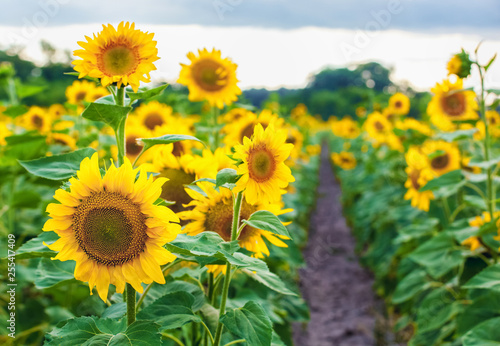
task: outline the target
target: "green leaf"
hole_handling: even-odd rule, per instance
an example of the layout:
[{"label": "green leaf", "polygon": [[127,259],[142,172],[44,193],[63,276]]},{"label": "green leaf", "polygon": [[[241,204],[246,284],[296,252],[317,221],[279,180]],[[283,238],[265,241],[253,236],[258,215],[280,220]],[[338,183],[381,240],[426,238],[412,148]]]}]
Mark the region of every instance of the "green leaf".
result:
[{"label": "green leaf", "polygon": [[395,304],[400,304],[412,298],[420,292],[430,287],[430,283],[424,270],[419,269],[412,272],[403,278],[398,284],[392,298],[392,302]]},{"label": "green leaf", "polygon": [[468,205],[477,208],[481,210],[487,210],[487,206],[483,198],[480,197],[475,195],[465,195],[464,198],[464,202]]},{"label": "green leaf", "polygon": [[5,138],[7,145],[5,152],[5,155],[21,160],[28,160],[45,155],[46,149],[47,148],[46,141],[46,137],[36,134],[33,132],[28,132],[23,134],[10,136]]},{"label": "green leaf", "polygon": [[115,131],[124,120],[128,114],[132,109],[132,107],[128,107],[105,103],[100,103],[102,102],[106,102],[106,100],[99,100],[100,102],[94,102],[89,104],[83,112],[82,116],[90,120],[103,122],[111,126]]},{"label": "green leaf", "polygon": [[55,232],[42,232],[39,236],[28,241],[16,250],[16,260],[25,259],[39,257],[45,257],[49,258],[54,257],[57,253],[51,250],[46,246],[43,243],[51,244],[60,238]]},{"label": "green leaf", "polygon": [[11,106],[9,107],[5,110],[2,113],[12,118],[15,118],[28,112],[29,109],[26,106],[22,105],[18,105],[16,106]]},{"label": "green leaf", "polygon": [[41,200],[40,194],[32,190],[23,189],[15,192],[13,196],[13,202],[10,208],[37,208]]},{"label": "green leaf", "polygon": [[220,322],[232,333],[243,339],[246,339],[247,345],[258,346],[267,346],[271,345],[272,335],[272,325],[271,321],[261,306],[252,301],[248,301],[242,308],[232,310],[227,312],[220,318]]},{"label": "green leaf", "polygon": [[431,276],[436,279],[444,275],[454,268],[458,267],[463,261],[462,251],[461,251],[452,234],[448,233],[442,233],[435,236],[421,245],[414,251],[409,256],[410,259],[424,267]]},{"label": "green leaf", "polygon": [[500,291],[490,291],[490,292],[474,299],[471,304],[467,306],[465,310],[457,318],[457,333],[461,336],[483,321],[496,317],[500,317]]},{"label": "green leaf", "polygon": [[500,317],[490,319],[478,325],[471,330],[464,336],[462,340],[464,346],[475,346],[479,345],[484,346],[497,346],[500,344],[499,339],[500,341]]},{"label": "green leaf", "polygon": [[183,234],[179,234],[175,240],[165,245],[165,248],[175,254],[183,256],[188,256],[188,258],[184,257],[185,259],[195,261],[203,265],[225,260],[229,259],[233,264],[237,263],[240,265],[245,263],[239,262],[231,255],[240,248],[237,241],[231,242],[225,242],[216,232],[203,232],[195,236],[190,236]]},{"label": "green leaf", "polygon": [[500,157],[497,157],[487,161],[479,161],[479,162],[471,160],[468,164],[469,167],[477,167],[485,169],[487,169],[497,165],[500,161]]},{"label": "green leaf", "polygon": [[487,66],[486,64],[484,68],[486,73],[487,70],[488,71],[489,68],[495,60],[497,56],[497,53],[494,54],[494,55],[487,64]]},{"label": "green leaf", "polygon": [[119,320],[106,318],[99,319],[93,316],[89,317],[72,318],[61,328],[56,328],[46,335],[46,341],[43,345],[50,346],[96,345],[120,346],[123,345],[138,346],[161,345],[161,336],[158,332],[158,324],[151,321],[136,321],[127,327],[126,324],[126,319]]},{"label": "green leaf", "polygon": [[144,100],[160,95],[163,91],[164,89],[168,87],[168,84],[164,84],[164,85],[151,89],[148,90],[135,93],[133,92],[127,92],[128,97],[130,97],[131,102],[141,99]]},{"label": "green leaf", "polygon": [[187,135],[175,134],[168,134],[163,136],[151,138],[138,138],[137,141],[144,143],[144,146],[143,151],[147,150],[155,145],[167,144],[174,143],[179,141],[188,140],[192,140],[197,141],[205,145],[202,141],[195,137]]},{"label": "green leaf", "polygon": [[153,320],[161,325],[160,330],[181,328],[186,323],[194,322],[201,322],[200,318],[193,312],[192,307],[195,300],[194,296],[186,292],[179,291],[177,292],[170,293],[158,299],[138,313],[137,319]]},{"label": "green leaf", "polygon": [[423,333],[440,328],[450,320],[456,316],[459,306],[444,286],[431,291],[424,299],[418,308],[417,314],[418,332]]},{"label": "green leaf", "polygon": [[297,294],[288,288],[288,286],[282,281],[280,277],[273,273],[269,271],[267,265],[264,261],[245,255],[241,253],[235,253],[234,257],[238,258],[241,261],[246,263],[241,270],[254,280],[277,292],[286,295],[297,296]]},{"label": "green leaf", "polygon": [[47,89],[47,85],[38,86],[34,85],[24,85],[19,83],[16,88],[19,99],[23,99],[27,97],[35,95],[42,92],[46,89]]},{"label": "green leaf", "polygon": [[70,153],[51,156],[28,161],[18,161],[27,171],[36,176],[52,180],[65,180],[75,176],[80,167],[80,163],[85,157],[90,157],[97,151],[92,148],[83,148]]},{"label": "green leaf", "polygon": [[462,170],[454,170],[443,175],[435,179],[429,181],[425,186],[420,189],[420,192],[429,191],[433,191],[436,197],[447,197],[457,192],[466,182],[461,171]]},{"label": "green leaf", "polygon": [[237,174],[236,170],[228,168],[226,168],[219,171],[216,176],[216,188],[220,187],[224,187],[228,188],[232,190],[235,186],[235,183],[239,180],[240,176]]},{"label": "green leaf", "polygon": [[500,291],[500,263],[497,263],[486,268],[470,279],[464,286],[464,288],[472,288],[491,289],[495,290]]},{"label": "green leaf", "polygon": [[280,220],[277,216],[270,212],[265,210],[261,210],[253,213],[248,220],[242,220],[242,222],[252,227],[263,230],[271,232],[278,235],[285,236],[291,239],[291,237],[286,227],[282,224]]},{"label": "green leaf", "polygon": [[46,258],[42,258],[39,263],[35,275],[34,281],[36,288],[41,289],[48,288],[60,283],[74,279],[74,271],[76,262],[72,261],[65,261],[53,260]]},{"label": "green leaf", "polygon": [[458,141],[460,140],[473,138],[474,133],[478,131],[475,127],[474,129],[460,130],[459,130],[452,132],[443,132],[436,135],[436,139],[441,139],[448,142]]}]

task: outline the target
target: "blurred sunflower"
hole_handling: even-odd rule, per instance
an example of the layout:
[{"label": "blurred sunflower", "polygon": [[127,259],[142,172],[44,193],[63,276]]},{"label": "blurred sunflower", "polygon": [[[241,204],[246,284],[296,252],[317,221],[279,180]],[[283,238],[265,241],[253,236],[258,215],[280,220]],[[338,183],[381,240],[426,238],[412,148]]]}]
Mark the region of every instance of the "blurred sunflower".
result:
[{"label": "blurred sunflower", "polygon": [[85,36],[87,42],[79,41],[78,43],[83,49],[75,50],[74,55],[82,59],[73,61],[75,71],[79,72],[79,79],[88,76],[100,79],[102,85],[105,87],[111,84],[116,83],[118,87],[130,85],[136,93],[141,82],[150,82],[150,72],[156,69],[154,62],[160,58],[157,55],[156,41],[153,41],[154,34],[140,31],[135,29],[135,23],[132,24],[121,22],[116,30],[110,23],[108,26],[103,25],[103,30],[92,38]]},{"label": "blurred sunflower", "polygon": [[476,95],[473,91],[467,90],[463,90],[463,82],[461,78],[454,83],[448,80],[444,80],[442,84],[437,83],[435,87],[431,89],[434,95],[428,105],[427,110],[433,124],[440,129],[444,131],[453,131],[456,127],[453,121],[474,120],[478,119],[477,111],[478,107],[477,103],[475,99]]},{"label": "blurred sunflower", "polygon": [[[485,211],[481,216],[477,216],[469,220],[469,225],[472,227],[480,227],[492,221],[491,214]],[[470,236],[460,244],[470,247],[470,250],[473,251],[481,247],[482,245],[479,237],[475,236]],[[500,216],[500,212],[494,212],[494,219],[498,219]],[[500,241],[500,236],[493,238]],[[498,228],[498,223],[497,226]]]},{"label": "blurred sunflower", "polygon": [[160,266],[174,260],[175,256],[163,248],[164,244],[175,239],[180,230],[177,217],[168,207],[154,205],[161,192],[161,186],[166,179],[148,179],[145,171],[141,170],[137,179],[138,169],[133,169],[127,158],[121,167],[117,168],[112,164],[101,177],[97,153],[90,158],[86,158],[82,161],[76,178],[70,178],[70,191],[58,189],[53,197],[60,203],[50,203],[47,208],[50,218],[44,225],[43,230],[56,232],[60,238],[51,245],[44,244],[54,251],[60,252],[53,258],[63,261],[74,260],[76,264],[74,275],[77,280],[89,283],[90,294],[95,285],[101,300],[107,301],[109,284],[115,285],[117,293],[123,293],[126,282],[130,283],[139,293],[143,291],[142,282],[147,284],[153,281],[163,284],[165,279]]},{"label": "blurred sunflower", "polygon": [[353,139],[358,137],[360,133],[360,130],[356,121],[352,120],[352,117],[346,116],[339,121],[333,122],[332,127],[332,131],[335,136],[343,138]]},{"label": "blurred sunflower", "polygon": [[172,107],[164,104],[157,101],[151,101],[146,104],[142,104],[134,111],[133,116],[137,117],[138,122],[148,129],[152,131],[159,127],[167,124],[171,122],[172,116]]},{"label": "blurred sunflower", "polygon": [[410,99],[405,95],[401,93],[397,93],[393,95],[392,95],[389,100],[389,104],[388,108],[397,116],[407,115],[410,109]]},{"label": "blurred sunflower", "polygon": [[52,123],[52,118],[50,114],[44,109],[40,107],[36,106],[31,106],[27,113],[17,118],[16,118],[18,125],[28,130],[37,130],[39,133],[44,134],[48,133],[50,131]]},{"label": "blurred sunflower", "polygon": [[409,130],[414,130],[426,136],[430,136],[432,135],[432,131],[429,125],[418,120],[413,118],[408,117],[401,121],[402,120],[400,120],[395,123],[394,127],[398,129],[406,131]]},{"label": "blurred sunflower", "polygon": [[178,83],[188,86],[189,92],[189,101],[201,101],[205,100],[213,107],[217,107],[221,109],[226,105],[229,105],[236,101],[241,93],[240,89],[237,85],[236,71],[237,65],[232,62],[229,58],[222,59],[220,51],[214,49],[210,52],[205,48],[202,50],[198,50],[198,56],[191,52],[186,55],[191,62],[190,65],[181,64],[182,68],[178,81]]},{"label": "blurred sunflower", "polygon": [[343,152],[337,153],[333,153],[331,154],[331,158],[333,162],[336,166],[338,166],[344,170],[350,170],[355,168],[357,163],[357,162],[353,154],[349,152],[341,151]]},{"label": "blurred sunflower", "polygon": [[265,130],[270,124],[273,124],[275,128],[281,128],[284,124],[284,119],[281,118],[276,114],[269,110],[262,110],[258,117],[255,113],[247,112],[244,117],[241,117],[236,121],[226,124],[222,130],[226,135],[224,138],[224,143],[229,146],[232,146],[243,143],[244,137],[250,138],[254,132],[255,126],[260,123]]},{"label": "blurred sunflower", "polygon": [[238,167],[237,172],[241,176],[232,192],[236,193],[245,190],[245,197],[247,202],[251,204],[256,204],[257,202],[272,203],[278,202],[281,198],[281,189],[286,188],[289,183],[295,181],[290,169],[284,162],[288,158],[293,147],[291,143],[286,143],[286,131],[282,130],[275,130],[273,123],[264,130],[261,124],[257,124],[252,138],[245,137],[243,143],[234,147],[235,151],[234,158],[242,160],[242,162]]},{"label": "blurred sunflower", "polygon": [[[151,137],[151,132],[146,128],[140,124],[134,118],[130,118],[126,126],[125,139],[126,157],[133,163],[143,149],[143,145],[136,140],[142,138],[147,138]],[[141,157],[139,162],[144,162],[148,160],[152,155],[154,148],[145,152]]]},{"label": "blurred sunflower", "polygon": [[421,210],[428,211],[429,209],[430,200],[434,200],[434,195],[432,191],[426,191],[420,192],[419,189],[426,185],[428,181],[432,180],[434,177],[428,165],[427,157],[422,153],[418,147],[411,146],[405,156],[407,165],[406,172],[408,177],[405,186],[408,189],[404,197],[405,200],[411,200],[412,207],[417,208]]},{"label": "blurred sunflower", "polygon": [[[186,189],[187,193],[191,196],[192,200],[188,205],[194,209],[178,213],[181,220],[190,221],[183,230],[186,233],[193,236],[205,231],[210,231],[218,233],[225,241],[231,241],[231,233],[233,213],[233,197],[230,190],[222,188],[217,191],[211,185],[204,183],[197,183],[197,185],[203,193],[197,192],[191,189]],[[257,229],[246,225],[242,230],[238,238],[239,245],[251,252],[253,257],[261,258],[265,255],[269,256],[269,250],[264,240],[264,238],[274,245],[281,247],[287,247],[286,243],[281,240],[290,239],[284,236],[276,235],[268,231]],[[282,210],[279,203],[271,204],[263,203],[260,201],[254,205],[242,201],[240,216],[240,221],[244,219],[248,220],[253,213],[259,210],[266,210],[276,215],[280,215],[290,211],[292,209]]]},{"label": "blurred sunflower", "polygon": [[431,140],[425,142],[422,147],[422,153],[428,157],[429,167],[434,174],[438,177],[444,174],[454,170],[460,169],[461,165],[461,157],[459,149],[454,144],[443,141],[435,141]]},{"label": "blurred sunflower", "polygon": [[11,135],[12,134],[10,130],[8,128],[6,123],[1,121],[0,122],[0,145],[6,145],[7,143],[5,139],[7,137]]},{"label": "blurred sunflower", "polygon": [[49,133],[46,139],[47,144],[57,144],[69,147],[72,150],[76,150],[77,147],[75,138],[69,135],[61,133]]},{"label": "blurred sunflower", "polygon": [[[168,134],[176,134],[194,136],[191,119],[178,117],[169,117],[168,122],[160,126],[156,126],[152,133],[154,137],[162,136]],[[180,156],[184,154],[190,154],[193,148],[200,148],[204,146],[196,141],[187,140],[183,141],[173,142],[173,149],[172,153],[176,156]]]},{"label": "blurred sunflower", "polygon": [[197,179],[201,178],[200,173],[203,172],[203,163],[200,157],[187,154],[178,156],[174,155],[174,144],[161,145],[156,151],[153,158],[153,163],[150,171],[159,173],[158,178],[168,178],[162,186],[162,191],[160,197],[166,201],[175,202],[170,208],[175,212],[179,212],[185,210],[185,205],[191,201],[191,197],[186,192],[184,186],[190,184]]}]

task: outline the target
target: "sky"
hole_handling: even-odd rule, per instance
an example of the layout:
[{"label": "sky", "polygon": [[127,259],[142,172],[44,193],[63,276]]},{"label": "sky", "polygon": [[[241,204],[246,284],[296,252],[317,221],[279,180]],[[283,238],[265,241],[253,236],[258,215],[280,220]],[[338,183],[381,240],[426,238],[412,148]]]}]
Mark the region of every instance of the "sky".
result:
[{"label": "sky", "polygon": [[[483,40],[479,60],[486,61],[500,49],[500,0],[440,0],[248,0],[143,0],[139,6],[137,1],[125,0],[87,1],[67,0],[0,0],[0,48],[16,45],[26,47],[22,53],[27,57],[41,62],[40,40],[45,39],[59,49],[73,50],[79,48],[76,42],[100,31],[102,22],[116,24],[122,20],[136,22],[136,27],[144,31],[154,32],[161,59],[156,63],[158,70],[152,74],[152,78],[175,82],[180,69],[179,62],[187,63],[186,53],[204,47],[216,47],[238,64],[238,76],[241,88],[262,87],[273,89],[281,87],[304,87],[312,74],[327,66],[342,67],[370,61],[377,61],[393,70],[393,78],[400,82],[406,81],[417,90],[427,90],[446,76],[446,61],[463,47],[471,52]],[[491,86],[500,87],[500,68],[494,65],[488,78]],[[468,83],[474,85],[478,81],[472,78]]]}]

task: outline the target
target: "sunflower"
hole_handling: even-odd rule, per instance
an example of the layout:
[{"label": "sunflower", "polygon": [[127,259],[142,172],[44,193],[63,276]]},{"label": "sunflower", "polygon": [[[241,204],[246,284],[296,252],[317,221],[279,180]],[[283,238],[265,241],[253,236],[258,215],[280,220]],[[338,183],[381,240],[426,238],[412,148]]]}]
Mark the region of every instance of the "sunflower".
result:
[{"label": "sunflower", "polygon": [[273,124],[275,128],[281,128],[284,124],[284,119],[281,118],[276,114],[269,110],[263,110],[258,116],[255,113],[247,112],[244,117],[241,117],[236,121],[227,124],[222,130],[226,135],[224,138],[224,143],[229,146],[233,146],[242,143],[244,138],[246,137],[250,138],[254,132],[254,129],[257,124],[261,124],[265,130],[270,124]]},{"label": "sunflower", "polygon": [[146,104],[143,104],[136,109],[134,113],[140,123],[145,127],[152,131],[161,126],[171,123],[172,115],[172,107],[164,104],[157,101],[152,101]]},{"label": "sunflower", "polygon": [[333,153],[331,154],[331,158],[333,162],[336,166],[338,166],[344,170],[350,170],[355,168],[356,166],[356,160],[353,154],[349,152],[341,151],[343,152],[337,153]]},{"label": "sunflower", "polygon": [[107,89],[102,87],[98,87],[95,83],[84,80],[80,81],[77,80],[72,83],[72,85],[67,87],[65,92],[68,103],[74,105],[83,106],[83,102],[93,102],[99,98],[108,95],[109,93]]},{"label": "sunflower", "polygon": [[438,177],[444,174],[454,170],[460,169],[461,165],[461,157],[459,149],[454,144],[443,141],[431,141],[433,140],[424,142],[422,148],[422,152],[428,157],[429,167],[436,177]]},{"label": "sunflower", "polygon": [[332,125],[332,131],[335,136],[343,138],[353,139],[358,137],[360,133],[360,130],[357,123],[348,116],[347,116],[338,121],[334,122]]},{"label": "sunflower", "polygon": [[456,128],[452,121],[475,120],[479,118],[477,112],[478,106],[475,99],[476,95],[473,91],[467,90],[463,90],[463,83],[462,79],[458,79],[454,84],[448,80],[444,80],[442,84],[437,83],[435,87],[431,89],[434,95],[428,105],[427,110],[433,124],[440,129],[444,131],[454,131]]},{"label": "sunflower", "polygon": [[448,75],[454,74],[460,78],[464,78],[469,77],[472,64],[470,60],[469,56],[462,48],[462,53],[456,54],[448,61],[447,65]]},{"label": "sunflower", "polygon": [[60,119],[62,115],[67,114],[67,112],[64,106],[60,104],[53,104],[49,107],[48,112],[52,118],[56,119]]},{"label": "sunflower", "polygon": [[394,115],[399,116],[405,115],[409,113],[410,107],[410,102],[409,98],[405,95],[401,93],[397,93],[393,95],[392,95],[389,100],[389,104],[388,108],[391,110]]},{"label": "sunflower", "polygon": [[406,162],[408,166],[405,170],[408,176],[405,186],[408,189],[404,197],[405,200],[411,200],[412,207],[417,208],[421,210],[428,211],[429,209],[430,200],[434,200],[434,195],[432,191],[427,191],[419,192],[420,188],[426,185],[428,181],[432,180],[434,177],[430,169],[429,169],[427,157],[421,152],[419,148],[414,146],[409,148],[407,153],[405,155]]},{"label": "sunflower", "polygon": [[76,145],[76,140],[71,136],[66,134],[60,133],[51,133],[47,136],[46,140],[47,144],[57,144],[69,147],[72,150],[76,150],[77,146]]},{"label": "sunflower", "polygon": [[0,145],[6,145],[7,143],[5,139],[7,137],[11,135],[11,131],[8,129],[7,124],[1,121],[0,122]]},{"label": "sunflower", "polygon": [[233,154],[232,153],[229,147],[225,147],[221,148],[217,148],[213,153],[210,149],[205,149],[203,150],[201,159],[198,167],[199,171],[199,175],[203,177],[215,179],[218,171],[226,168],[237,169],[235,165],[235,161],[228,156]]},{"label": "sunflower", "polygon": [[[197,185],[203,193],[197,192],[187,187],[186,192],[191,196],[192,200],[188,205],[194,209],[178,213],[179,217],[183,220],[190,221],[183,230],[186,233],[193,236],[205,231],[210,231],[218,233],[225,241],[231,241],[231,232],[233,213],[233,197],[231,191],[227,189],[220,189],[217,192],[213,187],[206,183],[197,183]],[[238,238],[239,245],[252,253],[253,257],[261,258],[265,255],[269,256],[269,250],[263,238],[267,239],[273,245],[281,247],[288,247],[281,239],[290,239],[285,236],[276,235],[268,231],[257,229],[246,225],[242,230]],[[292,210],[281,210],[280,203],[269,204],[260,202],[253,205],[242,200],[240,215],[240,221],[244,219],[248,220],[253,213],[259,210],[266,210],[276,215],[280,215]]]},{"label": "sunflower", "polygon": [[230,111],[223,115],[223,121],[228,124],[239,120],[240,119],[248,117],[246,116],[250,116],[254,113],[246,109],[242,108],[234,108],[230,110]]},{"label": "sunflower", "polygon": [[369,137],[374,140],[373,146],[378,148],[381,144],[385,144],[394,150],[403,151],[403,147],[401,141],[393,132],[393,127],[389,120],[383,115],[379,112],[374,112],[368,116],[364,124],[364,127]]},{"label": "sunflower", "polygon": [[432,131],[430,127],[426,124],[418,120],[413,118],[408,117],[401,121],[402,120],[400,120],[395,123],[394,127],[401,130],[405,131],[409,130],[413,130],[417,131],[426,136],[430,136],[432,135]]},{"label": "sunflower", "polygon": [[150,72],[156,69],[154,62],[160,58],[157,55],[156,41],[153,41],[154,34],[140,31],[135,29],[135,24],[121,22],[116,30],[110,23],[108,26],[103,25],[103,30],[92,38],[86,36],[86,42],[81,41],[77,43],[84,49],[75,50],[73,54],[83,60],[73,60],[74,68],[79,74],[79,78],[88,76],[100,79],[102,85],[105,87],[115,82],[118,87],[130,85],[136,93],[141,82],[150,82]]},{"label": "sunflower", "polygon": [[[194,136],[194,133],[192,127],[192,120],[187,118],[175,117],[170,117],[167,123],[156,127],[152,132],[153,136],[156,137],[174,133],[176,134]],[[203,146],[202,144],[196,141],[187,140],[183,141],[174,142],[173,145],[174,148],[172,153],[176,156],[180,156],[184,154],[190,154],[193,148],[199,148]]]},{"label": "sunflower", "polygon": [[[472,227],[480,227],[492,221],[490,213],[485,211],[481,216],[477,216],[470,220],[469,221],[469,225]],[[469,246],[471,251],[474,251],[482,245],[480,238],[476,236],[471,236],[464,240],[461,244],[467,246]],[[500,212],[496,212],[493,214],[495,219],[498,219],[500,216]],[[493,238],[500,241],[500,236]],[[498,221],[497,226],[498,228]]]},{"label": "sunflower", "polygon": [[244,137],[243,144],[234,146],[235,152],[233,158],[242,160],[243,163],[238,166],[237,173],[242,176],[238,181],[233,191],[236,193],[245,190],[245,197],[247,202],[251,204],[255,204],[259,201],[270,203],[275,203],[281,199],[281,194],[280,189],[286,188],[289,183],[295,181],[290,169],[284,162],[288,157],[294,145],[286,142],[287,135],[285,130],[276,131],[272,123],[264,130],[261,124],[257,124],[253,135],[251,139]]},{"label": "sunflower", "polygon": [[289,143],[294,145],[294,146],[290,154],[290,159],[295,160],[300,156],[302,149],[304,138],[303,134],[296,128],[291,126],[287,126],[287,136],[286,143]]},{"label": "sunflower", "polygon": [[74,260],[76,264],[74,275],[77,280],[89,283],[90,293],[95,285],[101,300],[106,301],[110,284],[115,284],[117,293],[123,293],[125,283],[129,283],[139,292],[143,291],[142,283],[148,284],[153,281],[164,284],[165,280],[160,266],[174,260],[175,256],[163,248],[164,244],[175,239],[180,230],[178,218],[168,207],[154,205],[160,194],[165,178],[148,179],[146,171],[142,170],[136,180],[139,169],[133,169],[127,158],[121,167],[117,168],[112,164],[102,177],[98,162],[98,154],[94,154],[91,159],[86,158],[81,162],[77,177],[69,180],[71,185],[69,191],[58,189],[53,197],[60,203],[50,203],[47,208],[50,218],[44,225],[43,230],[56,232],[60,238],[53,244],[47,245],[51,250],[60,252],[53,258],[63,261]]},{"label": "sunflower", "polygon": [[[125,141],[126,155],[129,160],[133,162],[143,149],[143,145],[136,139],[143,138],[147,138],[152,137],[151,132],[146,128],[137,122],[135,118],[132,118],[127,122],[125,136]],[[152,148],[145,152],[146,153],[140,157],[140,162],[145,162],[152,157],[153,153],[156,148]]]},{"label": "sunflower", "polygon": [[296,106],[296,107],[292,109],[290,114],[292,119],[297,121],[298,120],[302,117],[308,115],[308,109],[306,105],[302,103],[301,103]]},{"label": "sunflower", "polygon": [[162,186],[161,198],[167,201],[176,203],[169,207],[176,212],[186,210],[184,206],[190,202],[191,198],[185,191],[184,186],[190,184],[194,181],[200,178],[204,168],[199,156],[195,156],[188,154],[177,156],[174,153],[175,148],[173,144],[159,146],[154,155],[152,164],[150,171],[159,173],[158,177],[168,179]]},{"label": "sunflower", "polygon": [[44,109],[40,107],[36,106],[31,106],[27,113],[19,117],[18,124],[27,130],[37,130],[40,134],[45,134],[49,132],[51,128],[52,118],[50,114]]},{"label": "sunflower", "polygon": [[232,62],[229,58],[222,59],[220,51],[214,49],[210,52],[205,48],[202,50],[198,50],[198,56],[191,52],[186,55],[191,62],[190,65],[181,64],[182,68],[178,81],[178,83],[188,86],[189,92],[189,101],[201,101],[205,100],[213,107],[223,108],[224,104],[229,105],[236,101],[241,93],[240,89],[237,85],[236,71],[237,65]]}]

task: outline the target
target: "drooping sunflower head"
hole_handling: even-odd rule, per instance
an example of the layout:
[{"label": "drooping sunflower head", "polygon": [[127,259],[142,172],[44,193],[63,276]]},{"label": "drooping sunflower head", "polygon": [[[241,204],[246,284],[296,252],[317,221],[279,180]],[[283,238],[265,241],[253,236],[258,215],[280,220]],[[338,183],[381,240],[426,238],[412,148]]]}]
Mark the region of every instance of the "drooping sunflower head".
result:
[{"label": "drooping sunflower head", "polygon": [[252,138],[245,137],[243,143],[234,147],[235,153],[233,157],[242,161],[237,170],[238,174],[242,175],[233,191],[237,192],[245,190],[245,197],[247,202],[251,204],[256,204],[258,200],[270,203],[275,203],[281,199],[280,189],[286,188],[289,183],[295,181],[292,175],[289,167],[284,162],[288,157],[294,145],[286,142],[286,131],[282,130],[276,131],[272,123],[264,130],[261,124],[257,124]]},{"label": "drooping sunflower head", "polygon": [[427,157],[429,167],[436,177],[454,170],[460,169],[461,165],[461,157],[459,149],[454,144],[443,141],[437,141],[429,140],[424,143],[422,147],[422,151]]},{"label": "drooping sunflower head", "polygon": [[353,154],[349,152],[341,151],[343,152],[337,153],[333,153],[331,154],[331,158],[334,164],[345,170],[350,170],[355,168],[357,163],[357,162]]},{"label": "drooping sunflower head", "polygon": [[[196,184],[204,194],[190,189],[186,189],[192,198],[190,205],[192,209],[178,214],[182,220],[191,221],[184,227],[183,231],[189,235],[196,235],[202,232],[207,231],[216,232],[226,241],[231,241],[231,235],[233,208],[233,198],[231,192],[227,189],[214,190],[210,184],[200,183]],[[262,230],[246,225],[242,230],[238,238],[240,246],[252,252],[254,257],[263,257],[264,254],[269,256],[269,251],[267,246],[263,239],[266,238],[271,244],[282,247],[288,246],[280,239],[288,239],[287,237],[274,235],[270,232]],[[246,201],[242,201],[240,213],[240,220],[247,219],[255,212],[259,210],[267,210],[278,216],[291,210],[281,210],[280,203],[268,204],[260,202],[254,205],[250,204]]]},{"label": "drooping sunflower head", "polygon": [[154,34],[135,29],[135,24],[121,22],[116,29],[111,24],[103,25],[103,30],[92,38],[86,36],[86,42],[81,41],[77,43],[84,49],[75,50],[74,55],[82,59],[73,61],[74,69],[79,73],[79,78],[89,75],[88,76],[100,79],[102,85],[105,87],[115,82],[118,87],[130,85],[136,93],[141,82],[150,82],[150,72],[156,69],[154,62],[160,58],[157,55],[156,41],[153,41]]},{"label": "drooping sunflower head", "polygon": [[401,93],[397,93],[393,95],[392,95],[389,100],[389,107],[393,113],[397,116],[407,115],[410,109],[410,99],[405,95]]},{"label": "drooping sunflower head", "polygon": [[454,74],[460,78],[464,78],[469,77],[472,64],[468,54],[462,49],[462,52],[454,55],[448,62],[447,65],[448,75]]},{"label": "drooping sunflower head", "polygon": [[159,127],[169,124],[172,118],[172,107],[164,104],[157,101],[152,101],[146,104],[143,104],[136,109],[134,113],[141,124],[148,129],[152,131]]},{"label": "drooping sunflower head", "polygon": [[215,106],[221,109],[226,105],[229,105],[236,101],[241,92],[240,88],[237,85],[236,71],[237,65],[232,62],[229,58],[221,58],[221,51],[213,49],[210,53],[205,47],[203,50],[198,50],[198,57],[190,51],[187,56],[191,63],[190,65],[181,64],[182,68],[178,81],[178,83],[188,86],[189,92],[189,100],[194,101],[201,101],[205,100],[213,107]]},{"label": "drooping sunflower head", "polygon": [[442,84],[437,84],[432,90],[434,95],[428,105],[427,112],[431,118],[431,121],[435,126],[444,131],[450,131],[456,129],[452,121],[473,120],[478,119],[477,111],[478,107],[477,103],[475,99],[476,96],[474,92],[469,90],[463,90],[463,82],[460,78],[454,83],[448,80],[444,80]]},{"label": "drooping sunflower head", "polygon": [[45,224],[43,230],[56,232],[60,238],[54,243],[46,246],[59,253],[53,258],[63,261],[76,260],[75,279],[88,283],[91,291],[96,286],[99,295],[103,301],[107,300],[109,284],[114,284],[118,293],[123,293],[125,283],[129,283],[139,292],[143,291],[141,283],[166,283],[160,266],[173,260],[176,257],[162,247],[165,243],[173,240],[180,231],[179,220],[168,207],[154,205],[161,192],[161,184],[166,180],[147,178],[146,170],[133,169],[127,158],[123,165],[117,168],[112,164],[102,177],[99,167],[97,153],[91,159],[87,158],[82,161],[77,176],[68,180],[71,186],[69,191],[62,189],[57,190],[54,197],[60,203],[50,203],[47,208],[50,218]]}]

